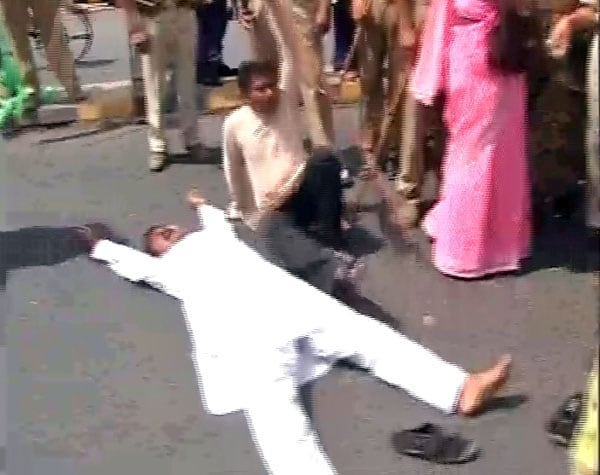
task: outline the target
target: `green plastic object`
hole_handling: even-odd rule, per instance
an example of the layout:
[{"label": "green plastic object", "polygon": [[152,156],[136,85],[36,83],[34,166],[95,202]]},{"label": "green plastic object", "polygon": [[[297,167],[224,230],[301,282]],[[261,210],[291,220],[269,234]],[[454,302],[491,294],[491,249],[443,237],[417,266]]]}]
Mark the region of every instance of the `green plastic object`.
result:
[{"label": "green plastic object", "polygon": [[44,86],[40,92],[40,102],[43,104],[53,104],[58,103],[64,100],[65,93],[63,89],[52,86]]},{"label": "green plastic object", "polygon": [[12,123],[19,121],[27,110],[33,106],[34,89],[24,85],[20,72],[12,53],[12,50],[5,27],[1,18],[0,20],[0,129],[5,128]]}]

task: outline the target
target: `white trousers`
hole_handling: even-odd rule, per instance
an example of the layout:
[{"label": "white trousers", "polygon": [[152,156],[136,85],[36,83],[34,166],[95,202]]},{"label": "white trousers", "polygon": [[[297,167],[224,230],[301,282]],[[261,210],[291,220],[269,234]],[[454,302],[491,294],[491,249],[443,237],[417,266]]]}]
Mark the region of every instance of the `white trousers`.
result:
[{"label": "white trousers", "polygon": [[293,342],[280,349],[281,358],[268,360],[253,380],[249,405],[245,412],[252,436],[267,469],[271,475],[332,475],[337,473],[320,444],[318,438],[301,404],[298,388],[299,373],[305,359],[317,357],[332,361],[348,359],[367,369],[380,379],[396,387],[402,388],[414,396],[448,413],[453,412],[467,375],[465,371],[445,361],[427,349],[396,332],[386,325],[363,315],[349,315],[348,310],[342,306],[339,315],[323,316],[323,326],[306,336],[306,348],[299,350],[297,342]]},{"label": "white trousers", "polygon": [[196,102],[196,66],[197,22],[195,13],[192,9],[169,6],[157,16],[144,18],[146,30],[150,38],[150,50],[141,57],[146,107],[146,114],[149,127],[149,147],[152,152],[167,152],[163,100],[165,95],[166,73],[167,67],[172,64],[174,69],[178,99],[179,120],[186,148],[198,143],[198,120]]}]

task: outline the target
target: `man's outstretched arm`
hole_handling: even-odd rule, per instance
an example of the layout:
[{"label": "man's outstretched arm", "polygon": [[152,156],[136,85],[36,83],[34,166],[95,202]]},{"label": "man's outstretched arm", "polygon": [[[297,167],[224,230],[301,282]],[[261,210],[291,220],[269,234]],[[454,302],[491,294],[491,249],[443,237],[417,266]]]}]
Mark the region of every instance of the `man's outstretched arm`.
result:
[{"label": "man's outstretched arm", "polygon": [[86,241],[90,258],[103,262],[109,266],[116,274],[132,282],[145,282],[158,290],[174,295],[168,291],[161,273],[161,263],[159,259],[124,245],[118,244],[107,239],[107,235],[92,228],[85,227],[80,230],[82,236]]},{"label": "man's outstretched arm", "polygon": [[231,223],[226,219],[224,211],[206,203],[206,201],[201,195],[197,189],[193,189],[189,191],[186,199],[189,206],[196,211],[199,220],[200,228],[210,230],[211,232],[216,231],[220,232],[228,236],[235,237],[234,229]]}]

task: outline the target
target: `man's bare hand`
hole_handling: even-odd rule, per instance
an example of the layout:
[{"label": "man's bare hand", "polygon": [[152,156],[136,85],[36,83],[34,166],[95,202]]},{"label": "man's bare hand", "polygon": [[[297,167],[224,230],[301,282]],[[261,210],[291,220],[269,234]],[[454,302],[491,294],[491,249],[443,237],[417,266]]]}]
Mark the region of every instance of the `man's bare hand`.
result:
[{"label": "man's bare hand", "polygon": [[351,11],[352,19],[356,22],[362,21],[368,12],[369,0],[352,0]]},{"label": "man's bare hand", "polygon": [[270,191],[265,194],[265,198],[263,202],[263,208],[270,210],[275,210],[281,203],[282,198],[280,193],[276,191]]},{"label": "man's bare hand", "polygon": [[113,238],[113,233],[109,227],[101,223],[92,223],[81,226],[75,227],[74,230],[84,246],[86,251],[90,253],[93,249],[98,241]]},{"label": "man's bare hand", "polygon": [[548,43],[552,57],[560,58],[565,56],[570,45],[573,35],[573,29],[572,20],[570,15],[566,15],[559,20],[552,30]]},{"label": "man's bare hand", "polygon": [[254,28],[254,23],[256,19],[256,14],[252,9],[247,8],[247,9],[242,10],[238,20],[241,27],[247,30]]},{"label": "man's bare hand", "polygon": [[188,193],[186,197],[186,201],[191,208],[196,209],[205,204],[206,200],[202,196],[197,188],[192,188]]}]

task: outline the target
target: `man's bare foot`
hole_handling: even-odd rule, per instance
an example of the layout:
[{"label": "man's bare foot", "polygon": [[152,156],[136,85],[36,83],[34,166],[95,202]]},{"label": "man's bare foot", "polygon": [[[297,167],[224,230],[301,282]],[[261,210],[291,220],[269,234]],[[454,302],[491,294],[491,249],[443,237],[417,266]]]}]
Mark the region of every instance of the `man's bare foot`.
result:
[{"label": "man's bare foot", "polygon": [[503,355],[492,368],[481,372],[470,375],[465,382],[458,404],[458,411],[461,415],[468,416],[474,416],[480,411],[486,402],[498,392],[508,379],[512,363],[512,359],[510,355]]}]

